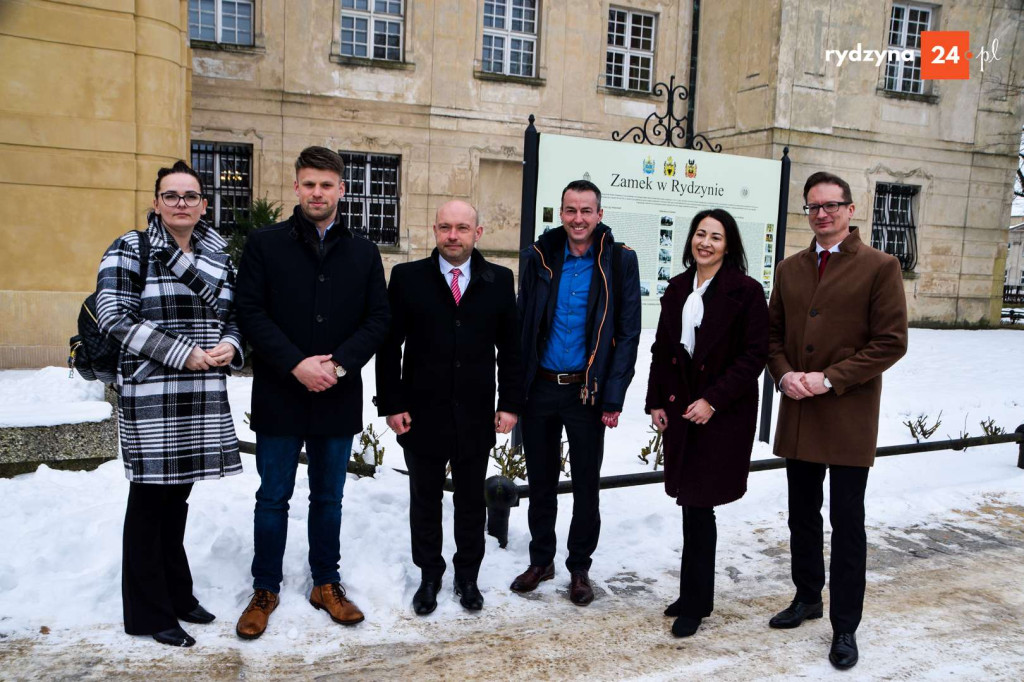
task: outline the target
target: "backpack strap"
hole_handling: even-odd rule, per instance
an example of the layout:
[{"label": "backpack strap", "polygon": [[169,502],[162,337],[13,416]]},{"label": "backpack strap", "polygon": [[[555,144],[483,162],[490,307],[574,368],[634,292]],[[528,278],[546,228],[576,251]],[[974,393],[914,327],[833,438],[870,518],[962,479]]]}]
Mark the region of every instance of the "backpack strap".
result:
[{"label": "backpack strap", "polygon": [[140,269],[140,273],[144,288],[148,273],[148,268],[150,256],[151,246],[149,237],[147,231],[139,231],[139,247]]}]

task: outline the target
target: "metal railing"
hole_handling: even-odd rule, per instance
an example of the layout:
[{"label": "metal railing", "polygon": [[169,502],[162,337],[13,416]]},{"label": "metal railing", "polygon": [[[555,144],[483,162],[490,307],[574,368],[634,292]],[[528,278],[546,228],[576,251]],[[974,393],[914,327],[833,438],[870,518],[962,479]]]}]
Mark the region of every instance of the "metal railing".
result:
[{"label": "metal railing", "polygon": [[[529,497],[529,484],[517,485],[505,477],[493,476],[485,481],[485,498],[487,502],[487,534],[497,538],[501,548],[506,548],[508,540],[508,523],[511,507],[519,506],[519,500]],[[876,458],[943,450],[965,450],[970,447],[1016,442],[1019,446],[1017,468],[1024,469],[1024,424],[1020,424],[1013,433],[880,447],[876,448]],[[664,470],[600,477],[599,489],[612,489],[664,482]],[[784,468],[786,460],[782,458],[751,460],[749,471],[754,472]],[[372,475],[375,467],[350,458],[348,472],[360,475]],[[572,492],[572,480],[559,481],[556,492],[562,494]],[[241,452],[254,453],[255,444],[242,441],[240,445]],[[454,490],[451,479],[446,479],[444,489],[450,492]],[[406,470],[394,469],[400,473],[408,475]],[[299,460],[305,462],[304,452]]]},{"label": "metal railing", "polygon": [[[876,458],[945,450],[965,450],[971,447],[1007,443],[1019,443],[1017,468],[1024,469],[1024,423],[1011,433],[890,446],[876,447]],[[664,482],[664,470],[600,477],[600,489],[611,489]],[[749,472],[755,472],[784,468],[786,460],[780,457],[769,459],[751,460]],[[353,459],[348,464],[348,472],[360,475],[372,475],[375,467]],[[572,479],[559,482],[556,490],[560,494],[572,492]],[[255,443],[240,440],[240,452],[251,454],[255,454]],[[518,484],[519,499],[529,498],[529,484]],[[451,479],[446,479],[445,490],[453,491]],[[305,456],[302,452],[299,460],[305,463]],[[407,474],[406,470],[394,469],[400,473]]]}]

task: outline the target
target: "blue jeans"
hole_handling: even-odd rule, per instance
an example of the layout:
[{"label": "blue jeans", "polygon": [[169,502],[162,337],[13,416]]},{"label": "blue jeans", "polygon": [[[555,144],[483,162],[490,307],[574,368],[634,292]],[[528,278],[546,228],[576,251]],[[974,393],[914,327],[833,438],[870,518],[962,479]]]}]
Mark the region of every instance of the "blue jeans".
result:
[{"label": "blue jeans", "polygon": [[309,494],[308,532],[309,562],[314,585],[318,586],[340,581],[339,571],[342,500],[353,437],[329,437],[275,436],[256,434],[256,465],[262,481],[256,495],[254,521],[254,558],[252,564],[253,588],[279,593],[282,579],[282,565],[287,533],[289,502],[293,492],[300,451],[305,441],[308,462]]}]

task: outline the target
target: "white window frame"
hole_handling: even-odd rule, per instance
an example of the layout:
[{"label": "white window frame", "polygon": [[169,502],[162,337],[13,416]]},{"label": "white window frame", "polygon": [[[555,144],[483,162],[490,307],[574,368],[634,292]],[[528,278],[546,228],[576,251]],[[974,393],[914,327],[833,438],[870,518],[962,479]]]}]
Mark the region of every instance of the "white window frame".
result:
[{"label": "white window frame", "polygon": [[[338,35],[339,44],[338,55],[347,58],[371,59],[382,61],[402,62],[404,58],[405,40],[405,0],[340,0],[340,31]],[[397,36],[398,45],[387,45],[387,36]],[[357,39],[360,34],[365,34],[365,42],[360,43]],[[382,35],[386,38],[383,43],[378,43],[377,38]],[[352,32],[352,40],[345,40],[348,32]],[[383,52],[383,56],[376,56],[379,47]],[[385,28],[385,33],[378,33],[378,27]],[[365,29],[359,30],[359,22],[363,23]],[[360,46],[364,50],[365,54],[358,54]],[[397,6],[398,12],[392,11]]]},{"label": "white window frame", "polygon": [[[655,53],[657,45],[657,35],[658,18],[656,14],[637,11],[610,5],[607,18],[605,73],[605,85],[609,88],[640,92],[650,92],[654,84]],[[642,45],[646,38],[642,33],[647,27],[643,24],[650,21],[649,50]],[[621,73],[616,75],[609,72],[611,66],[616,63],[620,67]],[[621,26],[625,29],[623,34],[613,30],[613,26]],[[639,27],[641,34],[638,39],[634,39],[634,30]],[[646,79],[642,74],[646,69]]]},{"label": "white window frame", "polygon": [[[887,30],[887,43],[890,49],[911,52],[915,58],[913,63],[905,63],[890,56],[885,66],[884,79],[884,89],[890,92],[914,94],[924,94],[924,82],[921,76],[920,32],[931,30],[936,8],[932,6],[910,3],[892,3]],[[911,12],[918,12],[914,25],[920,27],[916,36],[916,46],[912,41],[908,31]],[[921,12],[927,15],[923,25],[920,20]],[[897,12],[901,12],[901,19],[896,19]],[[899,27],[895,26],[899,20]]]},{"label": "white window frame", "polygon": [[[188,29],[190,40],[230,45],[249,46],[254,45],[256,17],[256,0],[227,0],[229,4],[249,6],[249,30],[246,42],[224,40],[224,6],[225,0],[206,0],[214,3],[213,17],[214,21],[214,40],[210,41],[206,38],[200,37],[199,32],[207,26],[202,22],[202,17],[210,12],[204,12],[200,6],[201,0],[189,0],[188,7]],[[199,21],[199,23],[193,23],[193,13]],[[237,23],[234,32],[237,37]]]},{"label": "white window frame", "polygon": [[[483,15],[483,51],[481,55],[481,67],[483,72],[525,77],[535,77],[537,70],[537,47],[539,12],[537,0],[485,0]],[[529,70],[524,70],[522,57],[516,62],[512,60],[514,55],[529,55]],[[494,50],[502,52],[499,58],[494,58]],[[486,58],[488,49],[491,51],[491,59]],[[500,68],[494,68],[500,62]]]}]

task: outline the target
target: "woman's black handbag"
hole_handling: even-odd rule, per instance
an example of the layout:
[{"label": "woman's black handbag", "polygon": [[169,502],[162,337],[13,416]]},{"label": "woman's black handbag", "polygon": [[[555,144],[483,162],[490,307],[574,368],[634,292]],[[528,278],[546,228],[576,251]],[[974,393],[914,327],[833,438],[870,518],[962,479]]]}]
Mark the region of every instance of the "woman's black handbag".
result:
[{"label": "woman's black handbag", "polygon": [[[77,371],[82,378],[89,381],[98,380],[106,384],[113,384],[116,378],[118,360],[121,346],[117,340],[102,332],[98,325],[96,300],[98,291],[89,295],[83,302],[78,319],[77,328],[78,333],[69,339],[70,349],[68,360],[69,372]],[[139,254],[142,273],[144,278],[148,270],[150,246],[148,235],[144,232],[139,233]]]}]

